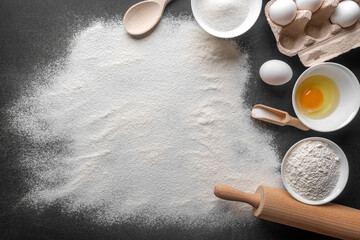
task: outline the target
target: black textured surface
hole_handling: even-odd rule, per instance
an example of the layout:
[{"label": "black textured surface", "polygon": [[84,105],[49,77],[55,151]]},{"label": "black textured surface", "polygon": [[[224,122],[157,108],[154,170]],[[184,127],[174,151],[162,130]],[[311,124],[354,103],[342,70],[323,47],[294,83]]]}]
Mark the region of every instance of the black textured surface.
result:
[{"label": "black textured surface", "polygon": [[[32,150],[31,143],[17,137],[9,132],[9,123],[4,110],[30,86],[38,69],[51,64],[58,63],[66,57],[71,38],[77,31],[84,28],[97,19],[107,20],[120,18],[131,5],[138,1],[111,0],[1,0],[0,5],[0,198],[0,239],[152,239],[287,239],[292,238],[315,239],[328,239],[327,237],[264,221],[259,220],[257,224],[242,228],[225,227],[221,229],[198,228],[184,229],[175,224],[167,225],[161,222],[156,226],[149,228],[140,227],[135,218],[131,223],[115,224],[106,227],[95,224],[90,217],[91,213],[84,212],[77,215],[64,213],[58,205],[41,212],[17,205],[18,200],[28,191],[25,182],[26,177],[17,162],[19,152]],[[255,26],[243,36],[236,39],[240,45],[247,49],[250,55],[253,75],[247,85],[247,91],[245,95],[245,103],[249,108],[256,103],[262,103],[288,111],[294,115],[291,104],[291,90],[296,79],[304,69],[297,56],[290,58],[279,53],[275,44],[275,40],[262,12]],[[258,127],[269,129],[276,135],[275,145],[282,157],[292,144],[301,139],[312,136],[320,136],[328,138],[339,144],[348,157],[350,168],[350,177],[347,187],[335,202],[360,209],[360,193],[358,185],[360,184],[360,114],[345,129],[332,133],[303,132],[290,127],[279,127],[258,122]],[[258,70],[262,63],[273,58],[283,60],[289,63],[294,72],[293,80],[284,86],[274,87],[265,84],[259,79]],[[360,49],[356,49],[333,60],[348,67],[360,78]],[[168,6],[166,12],[175,15],[191,15],[190,0],[174,0]],[[62,151],[60,140],[43,147],[49,151]]]}]

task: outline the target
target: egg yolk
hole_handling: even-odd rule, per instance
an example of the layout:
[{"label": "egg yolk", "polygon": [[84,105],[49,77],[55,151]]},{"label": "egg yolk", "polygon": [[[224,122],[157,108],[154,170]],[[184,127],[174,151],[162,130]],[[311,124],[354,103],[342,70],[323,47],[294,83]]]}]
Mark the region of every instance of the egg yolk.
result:
[{"label": "egg yolk", "polygon": [[303,107],[308,111],[311,111],[309,112],[315,111],[321,107],[323,103],[323,96],[320,90],[316,88],[308,88],[301,94],[300,98],[300,102]]}]

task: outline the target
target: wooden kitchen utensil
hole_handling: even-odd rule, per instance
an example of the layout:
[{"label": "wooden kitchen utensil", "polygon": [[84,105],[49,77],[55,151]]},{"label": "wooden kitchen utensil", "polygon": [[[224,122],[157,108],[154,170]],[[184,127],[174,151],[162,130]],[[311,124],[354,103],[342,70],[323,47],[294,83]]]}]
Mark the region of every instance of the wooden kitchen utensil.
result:
[{"label": "wooden kitchen utensil", "polygon": [[136,36],[141,36],[145,34],[155,27],[160,20],[166,6],[171,0],[146,0],[148,1],[143,1],[136,4],[129,8],[125,14],[123,22],[125,30],[131,35]]},{"label": "wooden kitchen utensil", "polygon": [[308,131],[310,129],[307,127],[297,118],[290,116],[287,112],[280,110],[267,106],[261,104],[257,104],[252,108],[260,108],[275,114],[280,117],[281,120],[272,119],[268,118],[255,116],[252,112],[251,116],[256,119],[264,121],[281,126],[288,125],[295,127],[304,131]]},{"label": "wooden kitchen utensil", "polygon": [[265,186],[260,186],[254,194],[244,192],[225,185],[217,185],[214,190],[214,194],[218,197],[227,200],[243,202],[247,203],[253,206],[253,212],[254,216],[263,219],[294,227],[334,237],[342,239],[360,239],[360,210],[340,205],[329,203],[322,205],[308,205],[300,202],[291,197],[289,193],[285,191]]}]

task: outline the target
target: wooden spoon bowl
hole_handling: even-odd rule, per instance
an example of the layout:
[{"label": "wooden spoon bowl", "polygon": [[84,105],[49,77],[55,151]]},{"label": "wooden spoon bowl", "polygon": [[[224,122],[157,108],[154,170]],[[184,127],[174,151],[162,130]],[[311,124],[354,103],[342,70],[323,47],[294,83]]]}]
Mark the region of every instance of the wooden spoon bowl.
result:
[{"label": "wooden spoon bowl", "polygon": [[125,30],[131,35],[136,36],[140,36],[145,34],[154,28],[160,20],[166,6],[171,0],[146,0],[148,1],[143,1],[136,4],[129,8],[127,12],[125,13],[123,22]]}]

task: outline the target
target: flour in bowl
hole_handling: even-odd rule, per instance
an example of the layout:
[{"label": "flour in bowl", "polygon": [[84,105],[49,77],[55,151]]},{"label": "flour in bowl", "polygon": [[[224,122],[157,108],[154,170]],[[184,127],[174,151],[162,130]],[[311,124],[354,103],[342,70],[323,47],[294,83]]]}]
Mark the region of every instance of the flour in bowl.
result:
[{"label": "flour in bowl", "polygon": [[285,161],[284,166],[284,176],[289,187],[298,194],[307,199],[316,201],[326,198],[334,189],[338,181],[340,173],[340,161],[339,157],[334,150],[327,143],[320,141],[315,141],[309,140],[301,143],[293,149]]},{"label": "flour in bowl", "polygon": [[242,0],[199,0],[198,3],[199,14],[206,24],[215,30],[220,31],[230,31],[236,28],[242,24],[245,20],[249,12],[248,1]]}]

